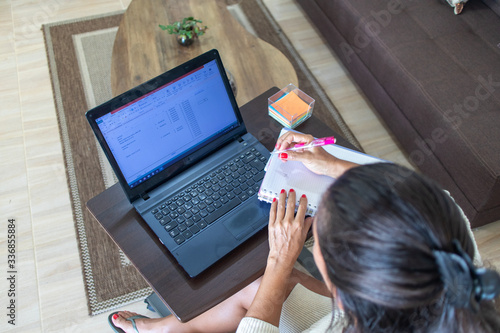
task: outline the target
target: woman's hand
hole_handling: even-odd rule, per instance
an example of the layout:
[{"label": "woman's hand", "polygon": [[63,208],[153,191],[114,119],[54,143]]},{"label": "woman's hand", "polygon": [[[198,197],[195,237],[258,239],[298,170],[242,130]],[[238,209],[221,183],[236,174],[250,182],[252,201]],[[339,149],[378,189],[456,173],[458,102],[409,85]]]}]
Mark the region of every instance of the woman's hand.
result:
[{"label": "woman's hand", "polygon": [[246,317],[256,318],[267,322],[277,327],[279,323],[282,306],[288,294],[289,280],[295,263],[303,247],[307,233],[312,223],[312,218],[305,219],[307,200],[305,196],[301,197],[297,213],[295,215],[296,192],[290,189],[287,200],[286,192],[284,189],[280,194],[278,199],[271,204],[269,223],[269,243],[270,249],[266,269],[256,295],[252,303],[247,312]]},{"label": "woman's hand", "polygon": [[269,244],[270,250],[268,258],[268,266],[281,272],[291,272],[294,265],[304,245],[308,230],[311,227],[312,219],[305,219],[307,207],[307,199],[304,194],[300,199],[298,209],[295,215],[296,192],[292,189],[288,192],[288,201],[286,191],[282,190],[278,199],[273,202],[271,206],[269,221]]},{"label": "woman's hand", "polygon": [[[341,175],[348,169],[357,166],[357,164],[339,159],[325,151],[322,147],[315,147],[302,150],[281,152],[279,156],[283,161],[294,160],[302,162],[308,169],[317,174],[331,176],[329,177],[337,178]],[[276,144],[276,150],[284,150],[292,147],[297,143],[301,143],[308,144],[314,140],[314,136],[289,131],[280,137]]]}]

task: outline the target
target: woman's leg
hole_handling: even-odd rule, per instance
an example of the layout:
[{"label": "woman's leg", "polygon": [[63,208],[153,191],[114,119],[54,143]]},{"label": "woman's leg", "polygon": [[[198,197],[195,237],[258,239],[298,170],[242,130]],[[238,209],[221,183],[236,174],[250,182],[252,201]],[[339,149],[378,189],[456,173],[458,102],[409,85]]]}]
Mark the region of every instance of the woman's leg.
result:
[{"label": "woman's leg", "polygon": [[[246,313],[260,285],[261,277],[255,281],[229,298],[197,317],[185,323],[181,323],[172,315],[163,318],[153,319],[135,319],[137,328],[140,333],[155,332],[228,332],[235,331],[239,323]],[[121,311],[117,319],[113,319],[114,324],[118,327],[122,328],[126,333],[135,333],[131,322],[125,319],[137,314],[126,311]]]},{"label": "woman's leg", "polygon": [[[261,277],[229,298],[197,317],[186,323],[181,323],[173,316],[155,319],[137,319],[135,322],[140,333],[153,332],[234,332],[237,328],[240,321],[244,317],[254,298],[260,285]],[[299,271],[294,270],[288,282],[288,295],[298,282],[312,291],[327,296],[331,296],[323,282],[317,280]],[[114,324],[121,328],[127,333],[135,333],[132,327],[132,323],[125,319],[137,314],[131,312],[123,311],[117,319],[113,319]]]}]

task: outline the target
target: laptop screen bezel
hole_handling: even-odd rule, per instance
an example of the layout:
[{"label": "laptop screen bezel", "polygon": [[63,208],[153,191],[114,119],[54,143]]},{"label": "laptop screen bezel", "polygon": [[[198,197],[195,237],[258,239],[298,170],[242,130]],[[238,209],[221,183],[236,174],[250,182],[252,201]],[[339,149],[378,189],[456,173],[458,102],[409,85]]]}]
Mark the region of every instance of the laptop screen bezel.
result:
[{"label": "laptop screen bezel", "polygon": [[[86,117],[112,167],[130,202],[134,201],[141,197],[146,198],[148,192],[156,188],[165,182],[198,162],[215,150],[222,147],[247,133],[245,126],[234,95],[219,54],[217,50],[213,49],[146,82],[86,112]],[[215,60],[237,120],[237,125],[233,128],[210,139],[191,153],[183,157],[149,179],[138,185],[131,188],[127,182],[102,133],[96,121],[97,119],[122,107],[161,87],[206,64]]]}]

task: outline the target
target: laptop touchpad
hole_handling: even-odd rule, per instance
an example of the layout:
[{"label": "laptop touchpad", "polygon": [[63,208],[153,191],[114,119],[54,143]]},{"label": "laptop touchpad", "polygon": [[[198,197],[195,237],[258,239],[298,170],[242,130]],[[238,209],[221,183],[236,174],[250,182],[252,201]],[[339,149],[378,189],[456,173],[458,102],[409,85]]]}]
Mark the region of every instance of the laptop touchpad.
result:
[{"label": "laptop touchpad", "polygon": [[254,231],[254,227],[257,222],[262,219],[265,215],[260,207],[256,204],[252,204],[244,208],[243,208],[236,213],[231,216],[230,219],[224,222],[223,223],[227,229],[231,232],[233,236],[239,240],[243,238]]}]

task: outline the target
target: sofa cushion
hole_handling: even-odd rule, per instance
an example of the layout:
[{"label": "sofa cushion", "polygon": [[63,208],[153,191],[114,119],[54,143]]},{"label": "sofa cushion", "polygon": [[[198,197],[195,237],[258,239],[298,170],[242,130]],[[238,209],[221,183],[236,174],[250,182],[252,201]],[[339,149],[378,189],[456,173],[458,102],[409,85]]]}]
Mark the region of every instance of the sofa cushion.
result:
[{"label": "sofa cushion", "polygon": [[499,16],[500,16],[500,0],[481,0],[489,7]]},{"label": "sofa cushion", "polygon": [[[328,21],[342,34],[344,42],[337,46],[342,58],[347,64],[356,57],[366,66],[411,126],[417,136],[411,139],[398,137],[410,157],[417,166],[425,165],[425,159],[435,158],[462,193],[451,193],[458,197],[463,195],[475,211],[500,211],[500,51],[499,45],[500,18],[481,1],[469,1],[465,11],[457,17],[446,2],[399,0],[384,1],[380,0],[314,0]],[[487,216],[490,221],[493,215],[498,219],[500,215],[494,213]],[[388,115],[379,110],[387,122]],[[421,170],[429,175],[433,170]]]}]

